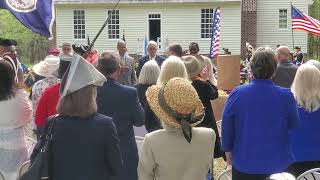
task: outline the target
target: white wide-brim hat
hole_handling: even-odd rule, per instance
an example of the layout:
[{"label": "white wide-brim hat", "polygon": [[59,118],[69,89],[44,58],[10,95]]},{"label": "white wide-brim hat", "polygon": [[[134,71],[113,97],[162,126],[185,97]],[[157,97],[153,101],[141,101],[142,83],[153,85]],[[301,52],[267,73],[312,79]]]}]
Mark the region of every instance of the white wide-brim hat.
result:
[{"label": "white wide-brim hat", "polygon": [[54,77],[53,72],[57,71],[57,70],[59,67],[60,61],[59,57],[51,55],[50,55],[45,58],[46,59],[33,66],[33,71],[37,74],[44,77]]}]

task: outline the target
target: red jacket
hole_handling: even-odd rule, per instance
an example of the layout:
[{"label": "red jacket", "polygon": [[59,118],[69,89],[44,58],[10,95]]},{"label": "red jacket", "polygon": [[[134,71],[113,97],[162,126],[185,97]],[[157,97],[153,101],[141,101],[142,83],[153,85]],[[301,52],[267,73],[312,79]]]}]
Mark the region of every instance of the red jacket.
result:
[{"label": "red jacket", "polygon": [[99,56],[99,54],[95,53],[97,54],[90,55],[89,58],[88,56],[86,60],[90,63],[91,63],[91,64],[95,62],[96,58],[97,60]]},{"label": "red jacket", "polygon": [[35,115],[35,124],[40,128],[44,128],[46,119],[50,116],[57,114],[56,107],[58,103],[60,96],[59,91],[60,87],[60,83],[59,83],[57,84],[56,84],[51,87],[47,88],[41,97],[38,104]]}]

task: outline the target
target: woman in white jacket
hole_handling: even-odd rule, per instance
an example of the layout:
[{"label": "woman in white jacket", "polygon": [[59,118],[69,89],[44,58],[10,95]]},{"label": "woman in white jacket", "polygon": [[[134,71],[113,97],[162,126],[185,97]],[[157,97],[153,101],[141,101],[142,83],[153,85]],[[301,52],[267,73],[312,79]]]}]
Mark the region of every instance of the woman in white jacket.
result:
[{"label": "woman in white jacket", "polygon": [[200,180],[205,179],[212,161],[216,136],[212,129],[207,128],[193,127],[201,122],[204,116],[204,108],[198,96],[196,91],[188,80],[176,77],[170,80],[163,86],[156,85],[149,88],[146,93],[147,100],[152,110],[163,123],[164,129],[155,131],[146,135],[142,148],[138,169],[138,174],[139,180]]},{"label": "woman in white jacket", "polygon": [[16,180],[17,178],[19,168],[22,163],[27,160],[27,148],[23,128],[31,119],[32,115],[32,111],[31,104],[28,99],[26,92],[22,89],[18,89],[15,83],[15,76],[16,76],[11,63],[7,61],[0,58],[0,115],[1,113],[0,122],[0,170],[4,175],[6,180]]}]

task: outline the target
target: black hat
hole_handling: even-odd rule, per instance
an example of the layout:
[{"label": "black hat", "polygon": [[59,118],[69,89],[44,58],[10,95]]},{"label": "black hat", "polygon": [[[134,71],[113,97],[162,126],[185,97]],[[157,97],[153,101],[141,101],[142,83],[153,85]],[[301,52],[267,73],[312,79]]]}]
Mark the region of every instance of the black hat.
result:
[{"label": "black hat", "polygon": [[8,39],[4,39],[0,38],[0,46],[8,47],[11,46],[17,46],[17,42],[14,40]]},{"label": "black hat", "polygon": [[295,49],[299,49],[300,51],[301,47],[297,46],[296,46]]}]

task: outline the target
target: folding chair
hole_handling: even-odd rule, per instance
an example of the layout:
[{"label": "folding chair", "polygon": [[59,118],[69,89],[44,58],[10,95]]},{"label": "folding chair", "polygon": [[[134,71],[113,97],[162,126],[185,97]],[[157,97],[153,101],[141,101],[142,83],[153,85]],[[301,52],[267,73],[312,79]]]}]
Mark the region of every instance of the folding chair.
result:
[{"label": "folding chair", "polygon": [[31,164],[31,162],[29,161],[25,161],[27,162],[24,162],[21,166],[19,170],[19,178],[17,179],[21,179],[20,178],[29,168]]},{"label": "folding chair", "polygon": [[35,145],[37,142],[36,140],[31,137],[27,136],[25,137],[26,141],[28,154],[28,156],[29,158],[31,154]]},{"label": "folding chair", "polygon": [[0,170],[0,180],[5,180],[5,178],[2,172]]},{"label": "folding chair", "polygon": [[219,133],[219,137],[221,137],[221,130],[222,120],[220,120],[216,122],[217,128]]},{"label": "folding chair", "polygon": [[232,180],[232,169],[228,169],[224,171],[218,176],[218,180]]},{"label": "folding chair", "polygon": [[300,175],[297,179],[298,180],[320,180],[320,168],[315,168],[310,170],[309,170]]},{"label": "folding chair", "polygon": [[135,136],[136,142],[137,143],[138,151],[139,155],[140,155],[142,147],[143,141],[144,141],[144,137],[139,136]]},{"label": "folding chair", "polygon": [[296,179],[293,175],[289,173],[284,172],[282,173],[273,174],[266,180],[296,180]]}]

